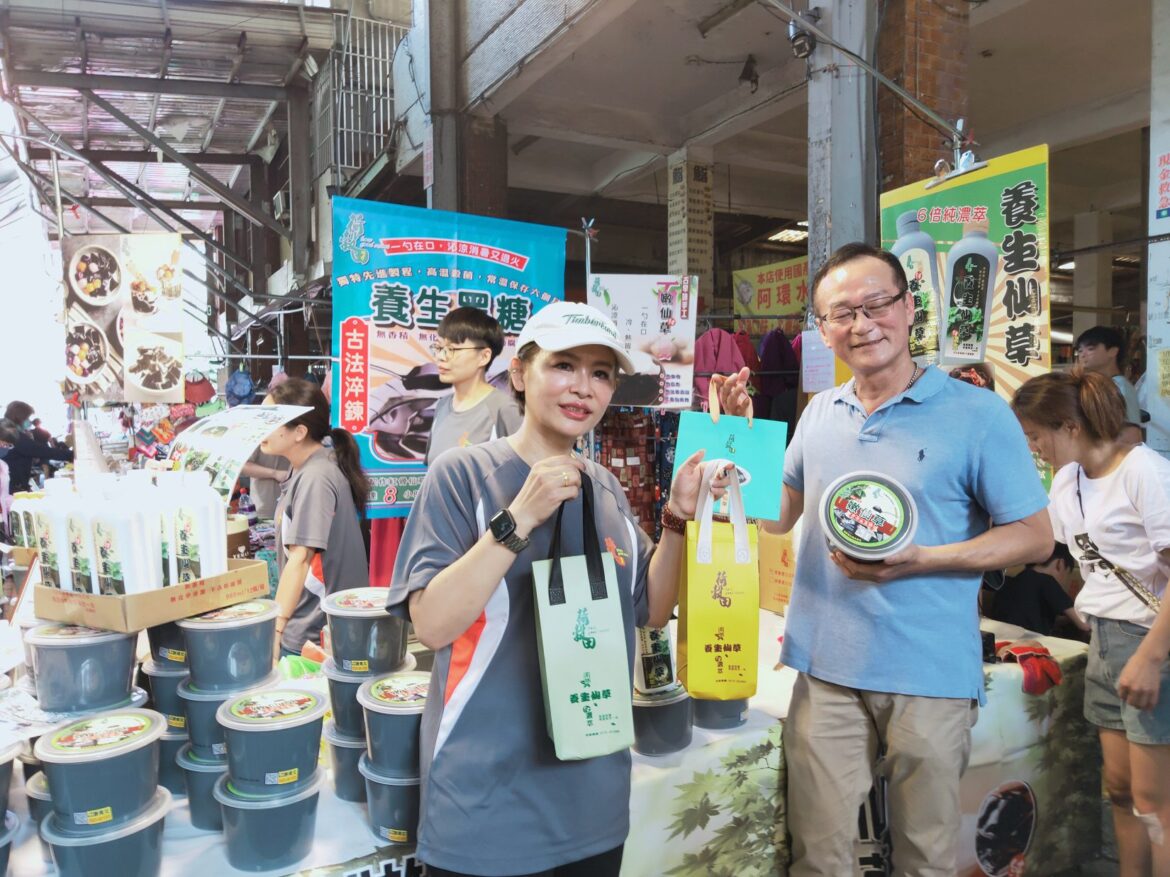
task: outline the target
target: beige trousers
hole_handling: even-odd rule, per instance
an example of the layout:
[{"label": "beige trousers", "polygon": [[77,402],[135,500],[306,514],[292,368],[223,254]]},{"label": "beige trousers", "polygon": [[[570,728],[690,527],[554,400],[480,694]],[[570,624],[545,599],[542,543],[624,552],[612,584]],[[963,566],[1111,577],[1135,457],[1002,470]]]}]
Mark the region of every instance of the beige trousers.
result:
[{"label": "beige trousers", "polygon": [[787,819],[792,838],[793,861],[789,877],[849,877],[855,873],[859,810],[879,773],[887,778],[894,877],[951,877],[955,874],[956,844],[961,819],[959,784],[970,754],[971,729],[977,717],[977,704],[970,700],[890,694],[846,688],[800,674],[795,686],[783,732],[787,771]]}]

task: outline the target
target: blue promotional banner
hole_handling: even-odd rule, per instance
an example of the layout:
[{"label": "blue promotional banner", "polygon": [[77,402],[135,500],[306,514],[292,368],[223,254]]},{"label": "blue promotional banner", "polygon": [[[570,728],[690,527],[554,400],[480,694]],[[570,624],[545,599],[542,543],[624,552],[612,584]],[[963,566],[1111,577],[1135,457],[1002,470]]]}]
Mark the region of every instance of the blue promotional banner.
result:
[{"label": "blue promotional banner", "polygon": [[436,401],[451,390],[440,381],[430,347],[437,340],[436,327],[449,310],[470,305],[488,312],[499,321],[505,335],[505,349],[488,370],[489,380],[507,390],[508,364],[514,352],[516,337],[528,318],[547,303],[564,298],[565,229],[390,204],[337,197],[333,199],[333,423],[355,435],[372,489],[367,513],[373,518],[406,516],[425,475],[424,459]]}]

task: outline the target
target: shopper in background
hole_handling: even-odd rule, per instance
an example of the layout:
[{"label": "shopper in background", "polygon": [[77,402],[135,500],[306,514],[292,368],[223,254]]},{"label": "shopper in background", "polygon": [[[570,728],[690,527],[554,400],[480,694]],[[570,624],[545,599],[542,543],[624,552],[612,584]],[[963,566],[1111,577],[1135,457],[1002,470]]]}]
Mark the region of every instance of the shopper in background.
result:
[{"label": "shopper in background", "polygon": [[574,453],[574,444],[600,421],[613,394],[619,371],[634,371],[611,320],[591,307],[557,302],[534,314],[521,332],[510,375],[524,417],[519,430],[508,437],[440,454],[428,473],[406,526],[387,603],[395,611],[408,611],[420,641],[437,651],[422,726],[422,803],[418,850],[431,875],[555,875],[559,877],[618,877],[628,827],[631,759],[627,751],[580,761],[558,761],[546,729],[533,606],[532,563],[549,556],[556,510],[565,503],[560,537],[568,555],[580,552],[583,538],[580,488],[583,474],[592,479],[596,530],[615,558],[627,645],[632,656],[635,625],[664,626],[675,606],[684,542],[682,521],[693,517],[702,476],[701,451],[682,464],[672,489],[657,550],[635,523],[623,488],[605,468]]},{"label": "shopper in background", "polygon": [[1122,876],[1170,877],[1170,610],[1163,608],[1170,562],[1170,462],[1144,445],[1134,445],[1121,437],[1127,418],[1122,396],[1107,378],[1091,371],[1043,374],[1022,385],[1011,403],[1035,452],[1057,469],[1051,489],[1051,516],[1056,537],[1067,544],[1080,565],[1085,583],[1076,600],[1076,609],[1089,620],[1092,633],[1085,683],[1085,717],[1098,727],[1104,759],[1104,783],[1111,802]]},{"label": "shopper in background", "polygon": [[[788,778],[788,824],[793,840],[792,877],[837,876],[853,873],[858,812],[879,771],[887,777],[894,875],[953,875],[961,820],[959,784],[970,750],[970,730],[984,696],[981,640],[975,608],[982,571],[1046,559],[1053,549],[1046,497],[1020,427],[997,395],[952,379],[938,368],[920,369],[910,357],[908,341],[915,310],[902,267],[892,254],[864,244],[848,244],[836,251],[814,276],[811,303],[823,340],[855,375],[847,384],[816,395],[799,421],[784,461],[782,516],[765,529],[788,533],[809,501],[813,520],[804,523],[781,660],[799,671],[783,732]],[[919,516],[916,544],[882,561],[865,564],[828,549],[815,519],[828,484],[858,469],[883,474],[903,484],[915,498]],[[719,382],[725,407],[745,392],[742,376]]]},{"label": "shopper in background", "polygon": [[255,504],[257,517],[262,520],[273,520],[283,485],[288,481],[292,473],[287,459],[274,454],[266,454],[258,448],[241,467],[241,475],[249,478],[249,494]]},{"label": "shopper in background", "polygon": [[368,487],[354,439],[344,429],[331,429],[329,407],[319,386],[300,379],[289,379],[269,393],[263,404],[307,406],[313,409],[274,431],[261,444],[261,452],[287,458],[293,471],[276,510],[277,550],[280,577],[276,595],[278,647],[283,654],[299,654],[306,640],[317,643],[326,618],[319,602],[328,594],[366,582],[367,560],[359,519],[367,501]]},{"label": "shopper in background", "polygon": [[1124,334],[1114,327],[1099,325],[1082,332],[1075,341],[1076,360],[1083,370],[1094,372],[1112,380],[1122,395],[1125,409],[1125,425],[1122,432],[1122,439],[1134,443],[1143,441],[1144,437],[1139,399],[1136,389],[1123,372],[1127,361],[1127,342]]},{"label": "shopper in background", "polygon": [[9,468],[10,480],[10,494],[30,490],[30,481],[35,460],[45,461],[52,460],[66,462],[72,462],[74,458],[73,450],[67,447],[36,441],[32,433],[34,408],[27,403],[20,401],[13,401],[6,408],[3,423],[15,431],[17,436],[12,448],[4,459]]},{"label": "shopper in background", "polygon": [[1006,577],[1002,587],[995,592],[984,612],[988,618],[1015,625],[1043,635],[1052,635],[1057,619],[1063,617],[1077,629],[1088,632],[1089,627],[1075,610],[1069,591],[1076,564],[1066,545],[1057,541],[1051,556],[1041,564],[1028,564],[1018,575]]}]

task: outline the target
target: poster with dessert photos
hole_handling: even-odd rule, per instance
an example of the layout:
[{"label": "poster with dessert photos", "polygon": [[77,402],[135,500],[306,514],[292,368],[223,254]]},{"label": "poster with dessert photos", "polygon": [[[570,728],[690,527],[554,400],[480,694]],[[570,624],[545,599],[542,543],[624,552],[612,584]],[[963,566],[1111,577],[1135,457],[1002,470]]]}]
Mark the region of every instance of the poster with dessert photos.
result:
[{"label": "poster with dessert photos", "polygon": [[62,240],[65,302],[65,368],[63,388],[68,397],[76,393],[81,400],[183,402],[182,362],[181,235],[171,233],[73,235]]},{"label": "poster with dessert photos", "polygon": [[612,319],[637,370],[635,374],[621,376],[610,405],[683,410],[691,407],[698,293],[698,276],[615,274],[593,274],[587,279],[588,303]]}]

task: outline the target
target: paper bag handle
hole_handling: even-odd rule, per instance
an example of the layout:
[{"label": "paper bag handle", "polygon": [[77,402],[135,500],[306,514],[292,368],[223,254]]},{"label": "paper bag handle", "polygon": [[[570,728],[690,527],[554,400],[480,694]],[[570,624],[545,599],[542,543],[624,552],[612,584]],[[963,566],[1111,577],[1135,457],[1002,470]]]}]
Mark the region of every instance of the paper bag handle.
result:
[{"label": "paper bag handle", "polygon": [[721,467],[730,464],[732,472],[728,489],[728,512],[733,531],[736,564],[750,564],[750,547],[747,522],[738,473],[733,463],[725,460],[713,460],[704,464],[695,518],[699,526],[696,549],[696,560],[700,563],[710,563],[712,559],[712,538],[715,501],[711,489],[711,482]]},{"label": "paper bag handle", "polygon": [[[721,412],[718,392],[715,381],[711,380],[708,386],[708,412],[713,423],[718,423]],[[749,394],[748,405],[748,410],[746,416],[748,427],[751,430],[754,413],[754,404]]]},{"label": "paper bag handle", "polygon": [[[581,475],[582,512],[583,516],[582,527],[587,571],[592,601],[607,599],[607,590],[593,508],[593,490],[590,478],[583,471]],[[565,503],[561,503],[557,511],[550,551],[551,569],[549,578],[548,593],[550,605],[563,605],[566,601],[561,564],[562,555],[561,526]]]}]

